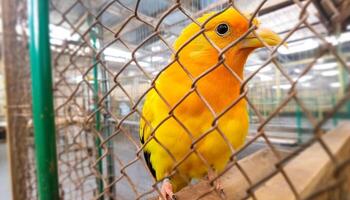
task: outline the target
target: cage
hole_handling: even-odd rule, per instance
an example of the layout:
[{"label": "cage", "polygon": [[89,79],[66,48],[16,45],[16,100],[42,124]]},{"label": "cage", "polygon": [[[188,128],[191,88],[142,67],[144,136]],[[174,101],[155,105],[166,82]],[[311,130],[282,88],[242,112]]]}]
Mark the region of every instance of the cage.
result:
[{"label": "cage", "polygon": [[[349,0],[255,0],[251,1],[235,0],[63,0],[2,0],[3,42],[3,56],[6,81],[6,98],[7,124],[13,195],[14,199],[144,199],[167,198],[162,196],[162,184],[181,170],[181,165],[194,157],[201,162],[190,169],[194,172],[204,167],[206,171],[214,171],[214,176],[199,178],[185,177],[187,186],[175,194],[177,199],[349,199],[350,127],[349,53],[350,49]],[[235,10],[247,27],[238,37],[222,46],[207,33],[209,24],[230,10]],[[222,153],[230,156],[223,169],[217,171],[211,162],[215,158],[201,155],[200,145],[213,131],[228,149]],[[242,75],[230,68],[228,52],[241,44],[244,39],[254,36],[263,48],[255,49],[244,62],[244,70]],[[234,127],[246,119],[250,122],[243,144],[232,145],[226,135],[241,130],[228,128],[223,131],[220,124],[225,115],[239,107],[247,107],[227,127]],[[152,143],[173,158],[171,168],[164,177],[154,177],[152,166],[163,161],[150,158],[147,145]],[[173,126],[188,134],[190,139],[178,138],[172,150],[158,138],[162,127],[170,132]],[[155,107],[155,115],[163,109],[166,115],[156,123],[150,120],[143,110],[151,92],[163,102]],[[218,68],[224,69],[225,77],[234,80],[234,89],[222,84],[226,82],[216,82],[203,88],[200,84],[215,73]],[[162,90],[157,82],[175,66],[181,67],[182,78],[172,82]],[[270,45],[257,33],[260,27],[271,29],[281,37],[277,44]],[[193,24],[195,31],[179,46],[174,45],[189,24]],[[218,95],[211,99],[226,99],[225,93],[236,95],[217,110],[215,102],[207,99],[212,94]],[[198,52],[203,48],[209,48],[216,53],[194,56],[192,61],[183,59],[186,53]],[[187,113],[190,121],[197,118],[198,134],[194,133],[180,113]],[[194,112],[199,103],[209,116],[202,119]],[[194,73],[189,65],[195,61],[207,67]],[[182,84],[188,88],[170,103],[167,98],[181,89]],[[177,111],[194,94],[197,99],[190,107]],[[146,126],[150,132],[147,139],[140,133]],[[174,151],[186,149],[186,153],[173,157]],[[199,38],[202,43],[197,47],[190,46]],[[174,126],[165,125],[169,119],[178,125]],[[231,32],[235,33],[240,27],[231,27]],[[204,21],[198,18],[212,14]],[[214,151],[217,145],[205,150]]]}]

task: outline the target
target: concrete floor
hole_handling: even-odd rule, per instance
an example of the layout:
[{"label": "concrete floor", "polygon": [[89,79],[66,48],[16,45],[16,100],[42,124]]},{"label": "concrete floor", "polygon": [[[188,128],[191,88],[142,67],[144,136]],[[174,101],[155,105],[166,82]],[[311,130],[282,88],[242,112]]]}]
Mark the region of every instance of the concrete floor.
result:
[{"label": "concrete floor", "polygon": [[12,198],[11,188],[10,181],[10,176],[8,163],[7,154],[7,147],[6,143],[2,142],[0,142],[0,195],[0,200],[11,200]]}]

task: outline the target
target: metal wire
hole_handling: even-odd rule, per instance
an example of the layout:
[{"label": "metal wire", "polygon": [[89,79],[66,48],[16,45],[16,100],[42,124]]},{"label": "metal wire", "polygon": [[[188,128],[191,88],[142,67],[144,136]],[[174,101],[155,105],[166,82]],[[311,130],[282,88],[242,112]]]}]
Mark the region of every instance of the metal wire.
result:
[{"label": "metal wire", "polygon": [[[251,16],[247,17],[250,26],[247,32],[223,49],[216,46],[205,33],[205,25],[217,15],[232,7],[243,13],[234,1],[218,1],[222,9],[201,24],[196,19],[203,11],[195,13],[189,12],[189,3],[184,1],[174,1],[156,16],[145,15],[140,10],[145,2],[138,0],[133,3],[116,0],[93,1],[83,0],[73,0],[63,6],[60,1],[51,1],[52,25],[70,30],[69,37],[77,39],[67,39],[61,43],[52,45],[54,76],[55,107],[59,169],[60,189],[62,199],[145,199],[160,195],[159,186],[163,180],[155,180],[149,171],[141,153],[149,141],[154,141],[169,154],[174,163],[171,175],[176,173],[183,162],[192,155],[196,155],[208,169],[212,167],[198,150],[198,143],[215,130],[230,148],[230,161],[225,170],[209,181],[213,188],[203,194],[199,198],[214,194],[222,198],[213,183],[228,172],[231,168],[236,167],[249,185],[246,198],[257,199],[255,191],[277,174],[281,175],[292,192],[296,199],[312,199],[325,192],[341,187],[344,182],[338,175],[348,167],[350,158],[340,162],[327,145],[322,137],[324,133],[323,128],[334,115],[341,111],[350,98],[349,90],[344,92],[326,114],[319,117],[315,116],[314,111],[300,96],[300,80],[308,74],[322,57],[331,54],[345,74],[349,76],[350,68],[346,59],[334,44],[325,39],[326,35],[318,31],[315,24],[309,23],[310,15],[309,10],[314,0],[293,0],[300,19],[284,36],[283,41],[276,47],[269,47],[256,32],[256,26],[251,22],[264,8],[268,0],[261,1],[256,7]],[[286,164],[307,148],[316,143],[320,144],[331,160],[335,170],[334,181],[325,184],[323,188],[306,197],[302,196],[285,170]],[[280,115],[285,109],[289,109],[290,105],[298,106],[312,128],[312,137],[289,154],[284,158],[267,133],[268,125]],[[216,112],[198,88],[198,83],[219,67],[225,68],[240,86],[239,96],[220,112]],[[286,63],[281,61],[277,51],[287,41],[297,34],[300,29],[307,29],[320,43],[319,49],[295,79],[287,70]],[[254,34],[266,47],[268,56],[260,66],[243,79],[226,64],[225,53],[249,35]],[[289,90],[276,106],[271,108],[267,115],[251,96],[252,90],[248,86],[264,68],[273,64],[277,73],[290,84]],[[257,118],[258,124],[255,131],[243,146],[237,149],[232,146],[219,126],[219,121],[230,110],[242,101],[246,101],[251,111]],[[257,182],[252,182],[247,171],[238,163],[236,158],[259,140],[263,141],[278,160],[273,171]],[[189,72],[186,63],[181,62],[181,51],[198,37],[203,37],[218,52],[218,62],[196,77]],[[211,127],[196,139],[175,111],[189,96],[196,94],[211,114]],[[191,87],[178,102],[168,102],[155,85],[156,79],[174,63],[178,63],[191,82]],[[175,120],[191,140],[191,148],[183,158],[177,160],[170,150],[155,137],[155,132],[169,120]],[[167,26],[164,21],[176,11],[182,14],[187,21],[198,25],[200,30],[175,51],[166,34]],[[160,53],[172,55],[172,59],[155,74],[150,73],[144,63],[140,59],[140,53],[150,43],[155,40],[160,42],[163,48]],[[152,127],[146,116],[142,114],[142,107],[146,94],[153,90],[169,109],[169,114],[156,127]],[[109,54],[107,49],[116,45],[126,51],[129,58],[121,62],[121,66],[117,68],[106,58]],[[138,39],[137,44],[131,44],[125,36],[135,25],[147,27],[146,35]],[[138,122],[141,117],[152,131],[150,136],[142,145],[138,140]],[[123,19],[116,25],[106,19],[112,19],[116,12],[122,13]],[[125,84],[128,79],[137,80],[133,86],[144,87],[135,93],[136,89]],[[135,78],[127,72],[131,68],[138,71],[140,79]],[[98,70],[97,82],[98,88],[94,87],[93,70]],[[120,104],[125,104],[131,109],[126,111],[120,110]],[[79,7],[79,18],[74,18],[73,12],[77,12]],[[332,17],[333,23],[342,18]],[[94,41],[90,38],[92,33],[96,36]],[[95,140],[101,141],[96,147]],[[30,194],[35,189],[28,189]],[[159,52],[151,52],[155,56]],[[208,7],[213,10],[218,7]],[[334,14],[340,16],[340,12]],[[328,3],[335,4],[329,0]]]}]

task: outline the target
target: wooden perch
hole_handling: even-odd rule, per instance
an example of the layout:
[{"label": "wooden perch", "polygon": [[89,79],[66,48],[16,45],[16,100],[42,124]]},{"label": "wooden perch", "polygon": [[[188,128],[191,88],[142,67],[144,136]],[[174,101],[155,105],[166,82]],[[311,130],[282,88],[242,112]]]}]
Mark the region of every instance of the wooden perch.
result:
[{"label": "wooden perch", "polygon": [[[283,168],[295,187],[300,197],[306,197],[316,190],[332,180],[332,175],[335,165],[320,144],[317,142],[312,145],[303,151],[288,163]],[[247,174],[254,184],[275,170],[275,164],[278,160],[269,149],[263,149],[243,159],[238,162]],[[281,173],[278,173],[254,190],[255,198],[263,200],[294,200],[295,196]],[[350,123],[344,123],[339,126],[322,137],[332,153],[340,160],[349,159],[350,151]],[[234,200],[241,199],[246,196],[246,191],[250,186],[237,167],[233,167],[220,179],[223,186],[226,198]],[[197,199],[212,189],[208,182],[204,181],[195,185],[189,186],[177,193],[177,200]],[[213,200],[222,199],[214,191],[200,199]],[[332,197],[331,200],[338,200]],[[348,190],[346,195],[350,195]]]}]

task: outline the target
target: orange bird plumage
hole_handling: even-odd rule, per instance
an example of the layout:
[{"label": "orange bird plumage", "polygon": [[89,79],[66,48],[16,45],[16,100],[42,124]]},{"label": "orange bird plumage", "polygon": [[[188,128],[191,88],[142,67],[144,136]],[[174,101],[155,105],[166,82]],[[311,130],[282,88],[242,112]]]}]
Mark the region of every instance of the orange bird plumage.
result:
[{"label": "orange bird plumage", "polygon": [[[264,46],[260,40],[252,33],[225,51],[222,55],[224,61],[220,65],[220,53],[249,30],[249,16],[244,16],[234,9],[230,8],[215,16],[213,12],[196,19],[200,24],[204,24],[204,32],[196,37],[195,36],[202,28],[195,23],[189,24],[182,32],[173,45],[175,51],[179,51],[177,56],[172,55],[172,64],[160,74],[155,83],[155,89],[150,90],[146,97],[142,113],[140,132],[141,143],[145,145],[144,152],[146,161],[152,173],[158,181],[165,179],[161,192],[164,197],[171,197],[173,193],[185,186],[194,178],[203,178],[211,169],[217,174],[225,168],[233,151],[243,145],[248,131],[248,117],[246,101],[242,99],[235,106],[231,105],[239,98],[241,85],[234,73],[243,81],[243,69],[248,56],[255,49]],[[272,46],[280,43],[281,39],[272,31],[265,29],[255,31],[265,43]],[[258,21],[254,18],[253,23],[258,26]],[[176,170],[173,174],[174,166],[179,163]]]}]

